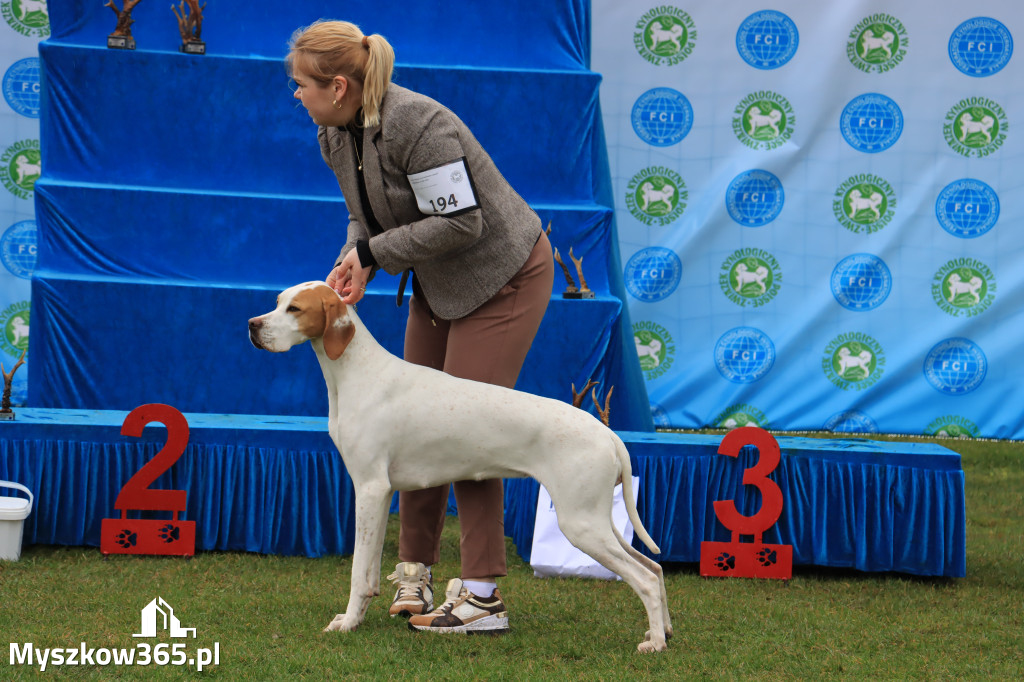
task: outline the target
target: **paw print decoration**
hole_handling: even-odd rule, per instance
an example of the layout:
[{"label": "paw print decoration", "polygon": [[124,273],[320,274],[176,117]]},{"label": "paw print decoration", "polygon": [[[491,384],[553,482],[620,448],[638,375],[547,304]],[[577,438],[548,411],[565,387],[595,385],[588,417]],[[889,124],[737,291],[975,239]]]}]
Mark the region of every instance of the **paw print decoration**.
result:
[{"label": "paw print decoration", "polygon": [[[114,502],[114,509],[121,512],[120,517],[102,519],[100,549],[103,554],[194,556],[196,541],[196,522],[179,518],[187,509],[187,494],[185,490],[160,489],[150,487],[162,474],[171,473],[172,467],[185,452],[189,436],[188,424],[183,414],[171,406],[162,404],[146,404],[135,409],[125,418],[121,431],[122,435],[140,437],[146,424],[158,421],[166,427],[167,441],[158,452],[124,483]],[[138,512],[155,512],[164,518],[130,518]]]},{"label": "paw print decoration", "polygon": [[[752,465],[742,470],[742,483],[757,488],[761,494],[761,507],[755,514],[748,516],[740,513],[734,500],[720,500],[712,503],[718,521],[732,532],[730,542],[703,541],[700,550],[700,574],[706,577],[735,577],[789,579],[792,575],[793,545],[765,544],[764,535],[780,518],[784,503],[782,490],[770,476],[781,462],[781,452],[777,441],[766,431],[757,427],[742,427],[729,432],[722,441],[718,453],[738,459],[741,450],[750,446],[757,450],[757,461]],[[741,542],[743,537],[752,538],[752,541]]]}]

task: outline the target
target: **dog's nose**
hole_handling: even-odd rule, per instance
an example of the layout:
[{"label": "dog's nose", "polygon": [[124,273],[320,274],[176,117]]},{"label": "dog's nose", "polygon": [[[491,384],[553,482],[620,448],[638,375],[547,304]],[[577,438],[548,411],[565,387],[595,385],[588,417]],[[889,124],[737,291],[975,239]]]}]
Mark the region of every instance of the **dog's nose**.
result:
[{"label": "dog's nose", "polygon": [[259,329],[263,326],[263,320],[258,317],[249,319],[248,323],[250,331],[255,331]]}]

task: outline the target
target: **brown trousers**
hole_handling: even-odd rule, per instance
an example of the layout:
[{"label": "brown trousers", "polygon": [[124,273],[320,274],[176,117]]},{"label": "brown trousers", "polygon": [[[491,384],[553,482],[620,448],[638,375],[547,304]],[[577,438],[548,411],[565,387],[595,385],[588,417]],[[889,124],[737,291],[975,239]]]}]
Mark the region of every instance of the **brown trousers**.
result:
[{"label": "brown trousers", "polygon": [[[449,321],[434,319],[425,301],[417,294],[411,298],[405,341],[405,359],[416,364],[428,366],[458,377],[513,388],[551,298],[554,269],[551,247],[546,235],[542,234],[523,267],[495,296],[466,317]],[[505,545],[502,479],[454,482],[461,532],[462,579],[498,577],[507,575]],[[400,531],[399,557],[402,561],[419,562],[429,566],[439,562],[441,533],[445,519],[449,489],[448,484],[428,489],[401,492],[399,498]]]}]

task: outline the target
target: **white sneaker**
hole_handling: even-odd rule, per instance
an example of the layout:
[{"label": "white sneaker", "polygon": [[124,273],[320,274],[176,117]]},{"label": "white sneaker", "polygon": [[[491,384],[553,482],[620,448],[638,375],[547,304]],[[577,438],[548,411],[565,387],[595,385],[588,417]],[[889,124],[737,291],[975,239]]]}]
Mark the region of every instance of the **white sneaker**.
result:
[{"label": "white sneaker", "polygon": [[487,599],[475,596],[464,588],[462,579],[453,579],[448,582],[445,603],[428,615],[413,615],[409,621],[409,628],[418,631],[429,631],[445,633],[484,634],[501,634],[509,631],[507,611],[499,591],[495,590],[493,596]]},{"label": "white sneaker", "polygon": [[386,578],[399,586],[389,612],[392,617],[399,615],[406,617],[430,612],[433,607],[433,588],[431,576],[424,564],[416,562],[403,562],[396,565],[395,571]]}]

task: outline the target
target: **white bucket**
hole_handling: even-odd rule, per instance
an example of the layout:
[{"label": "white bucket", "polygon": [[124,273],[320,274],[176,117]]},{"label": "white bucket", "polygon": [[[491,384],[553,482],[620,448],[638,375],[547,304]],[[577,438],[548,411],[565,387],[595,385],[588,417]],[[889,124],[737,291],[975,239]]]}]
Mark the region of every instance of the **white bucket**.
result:
[{"label": "white bucket", "polygon": [[6,560],[17,561],[20,557],[24,524],[24,520],[31,513],[34,497],[29,489],[21,484],[5,481],[0,481],[0,488],[13,488],[24,492],[30,496],[28,500],[16,497],[0,496],[0,560]]}]

